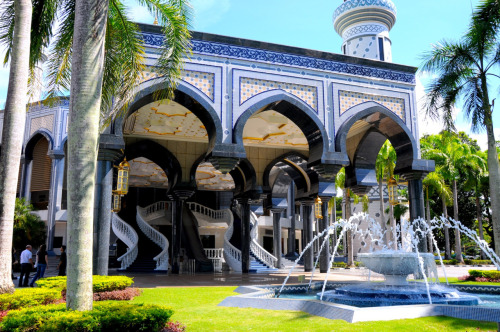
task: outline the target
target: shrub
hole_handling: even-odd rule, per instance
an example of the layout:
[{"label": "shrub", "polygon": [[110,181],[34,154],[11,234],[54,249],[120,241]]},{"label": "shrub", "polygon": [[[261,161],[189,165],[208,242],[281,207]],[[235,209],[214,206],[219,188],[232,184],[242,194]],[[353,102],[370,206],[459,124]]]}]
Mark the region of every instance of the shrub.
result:
[{"label": "shrub", "polygon": [[34,307],[40,305],[44,305],[54,303],[61,299],[61,293],[59,290],[51,289],[36,289],[28,288],[26,289],[20,289],[16,290],[13,294],[4,294],[0,295],[0,311],[4,311],[17,309],[29,307]]},{"label": "shrub", "polygon": [[117,290],[104,292],[94,293],[93,296],[93,300],[96,301],[104,301],[113,300],[117,301],[131,300],[135,297],[140,295],[141,294],[141,290],[137,288],[127,288],[123,290]]},{"label": "shrub", "polygon": [[468,271],[470,276],[476,278],[486,278],[491,280],[489,281],[500,279],[500,271],[490,270],[470,270]]},{"label": "shrub", "polygon": [[[458,263],[459,262],[455,259],[450,259],[452,260],[443,260],[443,264],[446,265],[457,265]],[[440,263],[439,259],[437,262],[436,260],[436,264],[440,264]]]},{"label": "shrub", "polygon": [[159,332],[182,332],[186,331],[186,326],[181,323],[176,321],[177,322],[168,322],[166,326]]},{"label": "shrub", "polygon": [[94,304],[94,310],[82,312],[77,311],[67,310],[64,305],[51,305],[32,309],[30,308],[17,311],[12,311],[6,316],[0,324],[0,330],[5,332],[14,331],[59,331],[57,332],[82,331],[88,332],[97,331],[115,332],[132,331],[158,331],[164,327],[173,313],[171,309],[163,306],[155,305],[133,304],[121,302],[103,302]]},{"label": "shrub", "polygon": [[[93,292],[95,293],[111,291],[118,290],[122,290],[132,285],[133,283],[133,279],[125,276],[101,276],[93,275]],[[48,278],[44,278],[36,281],[37,286],[41,288],[59,289],[60,290],[65,291],[66,287],[66,277],[52,277]]]},{"label": "shrub", "polygon": [[491,265],[492,263],[492,261],[490,260],[476,260],[466,259],[464,260],[465,264],[470,265]]},{"label": "shrub", "polygon": [[346,268],[347,266],[348,265],[344,262],[334,262],[332,265],[332,267],[337,268]]},{"label": "shrub", "polygon": [[365,266],[362,262],[356,261],[354,262],[356,267],[364,267]]}]

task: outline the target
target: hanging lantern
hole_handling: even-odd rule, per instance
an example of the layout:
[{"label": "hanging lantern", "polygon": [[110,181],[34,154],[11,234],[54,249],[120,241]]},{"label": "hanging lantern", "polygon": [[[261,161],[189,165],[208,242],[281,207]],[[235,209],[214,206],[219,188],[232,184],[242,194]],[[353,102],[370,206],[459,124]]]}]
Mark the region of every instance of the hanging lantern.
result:
[{"label": "hanging lantern", "polygon": [[315,205],[314,203],[315,209],[315,217],[318,219],[323,219],[322,212],[322,201],[319,196],[318,196],[315,201]]},{"label": "hanging lantern", "polygon": [[113,207],[112,211],[116,213],[118,213],[121,209],[121,196],[117,191],[113,191]]},{"label": "hanging lantern", "polygon": [[117,188],[116,191],[121,195],[126,195],[128,192],[129,185],[128,181],[129,179],[130,165],[127,161],[125,157],[124,159],[120,164],[118,168]]},{"label": "hanging lantern", "polygon": [[387,185],[389,197],[389,202],[391,205],[395,205],[399,204],[398,193],[398,184],[394,177],[391,177],[388,182]]}]

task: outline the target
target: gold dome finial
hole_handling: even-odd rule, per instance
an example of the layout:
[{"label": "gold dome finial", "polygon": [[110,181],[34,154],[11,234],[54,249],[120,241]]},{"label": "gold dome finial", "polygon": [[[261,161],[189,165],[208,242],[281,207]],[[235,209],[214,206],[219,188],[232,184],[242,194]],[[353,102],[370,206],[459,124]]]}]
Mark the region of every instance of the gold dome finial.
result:
[{"label": "gold dome finial", "polygon": [[157,14],[155,14],[155,18],[153,23],[154,25],[158,25]]}]

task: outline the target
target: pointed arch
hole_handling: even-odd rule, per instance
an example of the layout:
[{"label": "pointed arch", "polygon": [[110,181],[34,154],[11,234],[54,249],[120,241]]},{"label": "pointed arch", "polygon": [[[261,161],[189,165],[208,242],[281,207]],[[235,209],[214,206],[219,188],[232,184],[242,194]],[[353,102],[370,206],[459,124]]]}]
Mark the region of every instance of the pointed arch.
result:
[{"label": "pointed arch", "polygon": [[299,98],[283,90],[272,90],[260,94],[249,99],[241,106],[247,108],[237,119],[233,119],[234,126],[233,131],[233,142],[243,147],[243,130],[248,120],[252,115],[271,110],[278,112],[288,118],[300,128],[304,134],[309,144],[309,155],[308,162],[311,163],[320,160],[325,152],[328,151],[328,136],[323,124],[320,120],[316,111]]}]

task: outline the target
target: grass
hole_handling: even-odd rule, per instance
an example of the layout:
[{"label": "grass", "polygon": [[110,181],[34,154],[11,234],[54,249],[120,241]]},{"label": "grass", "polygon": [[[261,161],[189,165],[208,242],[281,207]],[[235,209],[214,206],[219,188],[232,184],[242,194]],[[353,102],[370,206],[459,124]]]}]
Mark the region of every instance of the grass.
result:
[{"label": "grass", "polygon": [[140,303],[161,304],[170,306],[174,309],[173,321],[179,321],[187,326],[187,331],[385,331],[497,331],[497,324],[457,319],[446,317],[431,317],[415,319],[377,322],[367,322],[351,324],[340,320],[331,320],[296,311],[280,311],[244,308],[233,308],[216,306],[225,298],[234,295],[234,287],[191,287],[189,288],[167,288],[145,289],[142,295],[135,298],[133,302]]},{"label": "grass", "polygon": [[[448,281],[450,284],[454,284],[473,285],[483,285],[496,286],[500,286],[500,283],[498,282],[486,282],[466,281],[462,281],[455,277],[448,277]],[[443,277],[439,278],[439,279],[441,283],[446,283],[446,279]]]}]

